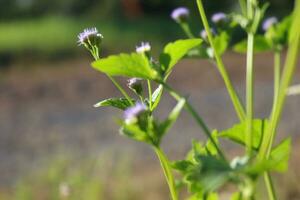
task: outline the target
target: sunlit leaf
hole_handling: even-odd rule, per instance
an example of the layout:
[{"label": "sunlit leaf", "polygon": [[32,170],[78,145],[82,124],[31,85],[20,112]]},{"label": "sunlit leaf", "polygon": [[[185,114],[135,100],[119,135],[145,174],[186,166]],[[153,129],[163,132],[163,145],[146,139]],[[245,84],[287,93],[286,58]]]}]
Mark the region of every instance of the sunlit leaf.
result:
[{"label": "sunlit leaf", "polygon": [[164,49],[161,55],[160,54],[160,59],[159,59],[162,66],[163,71],[167,72],[166,73],[170,72],[177,62],[181,59],[187,54],[189,50],[193,49],[195,47],[200,45],[202,41],[201,39],[186,39],[184,40],[178,40],[174,42],[167,44]]},{"label": "sunlit leaf", "polygon": [[99,60],[92,63],[92,66],[96,69],[102,72],[111,76],[116,76],[137,77],[139,78],[155,80],[159,78],[159,74],[152,68],[147,57],[146,56],[142,54],[133,53],[131,54],[122,54],[110,56],[106,58],[103,58]]},{"label": "sunlit leaf", "polygon": [[[233,126],[233,127],[228,129],[221,132],[220,132],[219,136],[222,137],[227,138],[235,142],[240,144],[245,145],[246,133],[246,122],[242,122]],[[261,143],[261,140],[263,135],[266,130],[268,124],[266,120],[254,119],[256,120],[253,120],[252,142],[253,148],[257,150],[259,147]]]}]

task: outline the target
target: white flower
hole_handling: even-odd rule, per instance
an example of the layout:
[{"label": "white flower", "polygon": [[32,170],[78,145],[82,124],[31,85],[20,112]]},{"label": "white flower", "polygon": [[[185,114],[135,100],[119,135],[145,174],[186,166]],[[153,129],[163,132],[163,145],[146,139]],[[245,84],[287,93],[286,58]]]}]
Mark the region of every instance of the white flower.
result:
[{"label": "white flower", "polygon": [[[103,38],[102,34],[99,33],[97,29],[97,28],[93,27],[95,28],[90,28],[84,29],[84,31],[78,35],[78,41],[79,45],[85,45],[89,42],[93,43],[94,42],[101,42],[101,41]],[[97,44],[91,44],[94,45],[99,45]]]},{"label": "white flower", "polygon": [[150,51],[151,50],[151,46],[149,42],[142,42],[141,45],[136,47],[136,52],[139,53],[145,53]]}]

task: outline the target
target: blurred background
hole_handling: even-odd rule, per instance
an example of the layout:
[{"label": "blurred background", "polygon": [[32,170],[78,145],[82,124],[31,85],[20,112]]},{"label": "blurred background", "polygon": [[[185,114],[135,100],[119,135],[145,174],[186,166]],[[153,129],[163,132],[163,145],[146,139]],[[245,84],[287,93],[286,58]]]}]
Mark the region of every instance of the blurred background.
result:
[{"label": "blurred background", "polygon": [[[157,160],[149,147],[119,136],[116,121],[123,113],[110,108],[96,109],[92,105],[105,98],[120,95],[107,78],[90,67],[91,57],[84,49],[77,44],[77,36],[84,28],[96,27],[104,35],[102,57],[114,53],[134,51],[136,45],[142,41],[150,41],[155,55],[166,42],[185,37],[178,25],[170,19],[171,10],[179,6],[188,6],[192,12],[190,21],[194,34],[202,30],[194,1],[186,0],[10,0],[0,0],[0,200],[36,200],[85,199],[89,200],[104,199],[108,200],[161,199],[168,199],[167,188]],[[211,128],[224,129],[238,121],[220,77],[215,67],[205,60],[187,60],[178,64],[170,83],[177,89],[190,96],[191,100]],[[293,200],[300,199],[300,172],[296,170],[300,161],[299,150],[299,110],[300,96],[289,97],[279,132],[281,138],[292,133],[294,149],[289,172],[283,176],[279,175],[275,183],[279,185],[281,199]],[[191,138],[203,139],[202,134],[187,113],[183,112],[178,122],[163,142],[164,149],[172,159],[183,157],[190,147]],[[273,92],[272,85],[272,55],[268,53],[257,55],[256,64],[256,108],[257,117],[267,117],[270,111]],[[224,58],[230,74],[242,98],[244,95],[245,56],[229,52]],[[230,12],[238,9],[238,0],[209,0],[205,2],[208,16],[215,12]],[[290,13],[293,7],[293,0],[272,0],[267,15],[274,15],[280,18]],[[157,115],[164,116],[176,103],[166,94]],[[233,155],[239,154],[238,148],[229,144],[223,146]],[[296,74],[295,82],[300,81],[299,69]],[[228,199],[226,190],[223,199]],[[119,79],[124,85],[127,80]]]}]

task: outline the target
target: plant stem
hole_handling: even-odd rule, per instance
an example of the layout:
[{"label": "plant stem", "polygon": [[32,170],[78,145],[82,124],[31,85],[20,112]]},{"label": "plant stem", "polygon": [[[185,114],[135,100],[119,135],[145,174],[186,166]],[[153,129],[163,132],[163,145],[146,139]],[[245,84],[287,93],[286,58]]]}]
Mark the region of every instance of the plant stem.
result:
[{"label": "plant stem", "polygon": [[169,187],[170,192],[172,199],[173,200],[178,200],[178,196],[176,187],[175,182],[173,175],[171,171],[171,168],[170,163],[163,151],[158,147],[155,146],[154,149],[162,167],[163,171]]},{"label": "plant stem", "polygon": [[[253,62],[254,56],[253,58],[254,50],[253,52],[254,46],[254,34],[252,31],[248,31],[247,51],[246,82],[246,151],[249,157],[250,155],[251,157],[252,149],[252,137],[253,109],[253,81],[254,77],[253,72]],[[252,0],[247,0],[247,16],[249,20],[253,20],[254,16],[252,4]]]},{"label": "plant stem", "polygon": [[208,23],[205,12],[202,2],[202,0],[196,0],[201,18],[205,29],[207,33],[208,39],[211,47],[212,47],[217,65],[217,67],[224,81],[235,109],[238,116],[241,121],[245,120],[246,113],[245,115],[245,110],[233,86],[223,62],[215,47],[214,41],[212,35],[211,30]]},{"label": "plant stem", "polygon": [[187,37],[193,39],[191,38],[195,38],[195,37],[191,31],[190,26],[189,27],[188,23],[184,22],[182,23],[180,23],[180,25],[183,30],[187,36]]},{"label": "plant stem", "polygon": [[[213,138],[211,134],[211,132],[208,127],[204,121],[199,115],[193,107],[189,102],[187,99],[185,105],[186,110],[190,113],[195,120],[202,129],[207,137],[212,143],[216,149],[218,153],[222,159],[226,160],[226,158],[225,156],[216,142]],[[161,83],[164,87],[170,94],[170,95],[178,101],[185,97],[183,97],[180,95],[173,89],[168,85],[165,83]]]},{"label": "plant stem", "polygon": [[267,188],[269,199],[270,200],[275,200],[277,199],[273,183],[271,175],[270,176],[269,172],[265,172],[264,175],[264,180]]},{"label": "plant stem", "polygon": [[[300,28],[298,27],[294,33],[294,37],[290,39],[289,47],[284,69],[282,76],[280,85],[279,90],[278,99],[275,107],[272,113],[269,121],[270,121],[266,134],[264,134],[261,147],[257,158],[261,161],[265,158],[269,158],[278,125],[283,109],[286,99],[286,93],[287,91],[293,76],[298,58],[300,43]],[[300,11],[300,3],[298,3],[298,11]],[[296,23],[291,27],[298,26]],[[297,18],[295,18],[294,22],[296,22]],[[300,16],[300,14],[298,12],[297,14]]]},{"label": "plant stem", "polygon": [[281,59],[280,55],[281,57],[280,51],[278,51],[276,50],[274,54],[274,95],[273,106],[272,110],[274,110],[276,105],[277,105],[278,97],[279,93],[280,81],[281,69],[280,62],[281,64]]},{"label": "plant stem", "polygon": [[242,14],[246,16],[247,14],[247,8],[245,0],[239,0],[239,2],[242,12]]},{"label": "plant stem", "polygon": [[252,150],[252,132],[253,126],[252,128],[253,118],[253,92],[254,88],[253,87],[253,75],[254,77],[253,70],[253,58],[254,38],[254,34],[252,33],[248,33],[247,55],[246,85],[246,151],[249,156],[251,156]]},{"label": "plant stem", "polygon": [[111,76],[107,75],[108,77],[113,83],[116,87],[122,94],[130,103],[131,105],[135,105],[134,104],[132,100],[127,93],[115,79]]},{"label": "plant stem", "polygon": [[149,103],[149,109],[152,110],[152,92],[151,81],[149,80],[147,80],[148,88]]}]

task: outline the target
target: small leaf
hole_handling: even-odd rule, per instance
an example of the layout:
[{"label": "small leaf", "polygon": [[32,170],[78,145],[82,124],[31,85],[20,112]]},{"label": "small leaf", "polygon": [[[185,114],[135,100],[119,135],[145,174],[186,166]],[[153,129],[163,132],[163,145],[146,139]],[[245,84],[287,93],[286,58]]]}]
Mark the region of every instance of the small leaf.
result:
[{"label": "small leaf", "polygon": [[220,35],[215,36],[214,41],[215,46],[216,50],[220,56],[221,55],[224,54],[224,53],[226,50],[229,44],[229,39],[230,39],[228,34],[224,31],[219,34]]},{"label": "small leaf", "polygon": [[[256,35],[254,39],[254,51],[255,53],[259,53],[267,51],[270,51],[272,48],[269,44],[267,40],[266,40],[264,36],[260,35]],[[245,40],[243,40],[235,45],[234,44],[233,50],[238,53],[246,53],[247,51],[247,41]]]},{"label": "small leaf", "polygon": [[189,161],[185,160],[182,160],[178,161],[172,163],[172,168],[176,170],[184,172],[188,170],[189,168],[193,166],[193,163]]},{"label": "small leaf", "polygon": [[149,143],[151,143],[151,139],[150,138],[146,132],[140,129],[140,127],[136,124],[123,124],[123,125],[120,130],[121,135],[125,135],[126,136],[137,141]]},{"label": "small leaf", "polygon": [[[101,101],[93,106],[96,107],[100,107],[111,106],[119,109],[124,110],[131,106],[131,103],[125,98],[111,98],[109,99],[108,99]],[[133,100],[132,100],[133,102],[135,101]]]},{"label": "small leaf", "polygon": [[284,140],[272,150],[271,154],[272,166],[272,170],[279,171],[277,172],[282,172],[286,171],[288,167],[288,163],[291,149],[291,138],[288,138]]},{"label": "small leaf", "polygon": [[157,89],[153,92],[152,97],[152,110],[156,110],[155,109],[158,105],[160,101],[163,91],[163,85],[159,85]]},{"label": "small leaf", "polygon": [[[219,134],[220,137],[224,137],[229,139],[235,142],[240,144],[245,145],[246,122],[243,122],[242,123],[234,125],[233,127],[223,131]],[[267,125],[267,120],[265,120],[255,119],[254,121],[253,119],[253,123],[252,142],[253,148],[257,150],[259,147],[260,146],[262,137],[266,129]]]},{"label": "small leaf", "polygon": [[159,78],[159,76],[157,72],[152,68],[147,57],[146,56],[142,54],[133,53],[131,54],[122,54],[110,56],[106,58],[101,59],[92,63],[92,65],[95,69],[100,71],[111,76],[120,76],[135,77],[139,78],[155,80]]},{"label": "small leaf", "polygon": [[288,138],[284,140],[272,150],[270,158],[261,162],[259,162],[253,165],[246,168],[246,172],[253,175],[258,175],[266,171],[273,171],[282,172],[286,171],[288,167],[288,163],[291,149],[291,140],[292,139]]},{"label": "small leaf", "polygon": [[200,39],[188,39],[184,40],[178,40],[172,43],[167,44],[164,49],[163,53],[160,55],[160,59],[159,59],[162,66],[163,71],[164,71],[168,74],[179,60],[185,56],[188,52],[188,51],[201,44],[202,40]]}]

